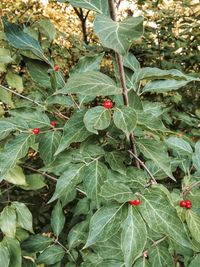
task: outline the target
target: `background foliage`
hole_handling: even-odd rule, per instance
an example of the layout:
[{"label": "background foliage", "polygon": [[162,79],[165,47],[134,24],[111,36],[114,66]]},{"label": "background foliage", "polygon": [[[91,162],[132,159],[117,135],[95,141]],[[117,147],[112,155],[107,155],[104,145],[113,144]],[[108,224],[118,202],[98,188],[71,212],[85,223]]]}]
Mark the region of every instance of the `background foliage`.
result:
[{"label": "background foliage", "polygon": [[[46,6],[37,1],[15,1],[15,4],[2,0],[1,14],[9,20],[2,22],[0,57],[1,84],[0,89],[0,128],[1,214],[0,223],[1,233],[0,254],[4,266],[14,267],[23,266],[103,266],[185,266],[194,267],[199,260],[200,225],[199,208],[199,175],[200,169],[199,128],[200,122],[199,83],[194,80],[199,77],[199,38],[200,10],[198,1],[137,1],[132,1],[121,1],[118,10],[118,19],[140,15],[144,16],[144,35],[133,42],[128,55],[123,58],[129,97],[129,107],[124,106],[120,95],[119,75],[112,49],[116,44],[116,50],[121,52],[114,36],[108,41],[105,34],[99,34],[102,28],[101,24],[108,25],[107,18],[99,16],[95,23],[93,33],[93,23],[95,12],[65,3],[51,2]],[[125,137],[134,131],[139,156],[158,183],[149,187],[152,181],[144,170],[131,166],[132,158],[129,152],[130,145]],[[192,209],[188,210],[179,207],[179,200],[189,198],[192,202]],[[115,105],[111,112],[101,105],[109,96]],[[133,198],[140,198],[141,206],[133,207],[126,202]],[[32,128],[40,127],[41,133],[37,135],[32,135]],[[27,40],[25,46],[16,38],[20,35]],[[59,65],[61,71],[53,71],[53,65]],[[58,122],[54,129],[50,124],[51,120]],[[18,97],[15,93],[27,96],[29,100]],[[10,22],[16,23],[12,32]],[[77,105],[82,111],[76,113]],[[15,91],[10,93],[5,87]],[[16,25],[23,26],[23,30]]]}]

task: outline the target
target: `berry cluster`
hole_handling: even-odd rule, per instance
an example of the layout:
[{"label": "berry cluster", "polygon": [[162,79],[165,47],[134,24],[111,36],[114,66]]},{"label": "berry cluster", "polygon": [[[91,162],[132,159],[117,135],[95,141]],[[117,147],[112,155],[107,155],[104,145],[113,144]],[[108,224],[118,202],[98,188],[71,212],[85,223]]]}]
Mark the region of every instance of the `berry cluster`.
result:
[{"label": "berry cluster", "polygon": [[[33,134],[36,135],[40,133],[40,129],[38,128],[34,128],[32,131]],[[55,121],[51,121],[50,124],[53,128],[54,127],[57,125],[57,122]]]},{"label": "berry cluster", "polygon": [[142,202],[138,199],[134,199],[136,200],[130,200],[129,203],[130,205],[135,206],[139,206],[141,203]]},{"label": "berry cluster", "polygon": [[184,208],[185,207],[187,209],[191,209],[192,205],[191,201],[189,200],[182,200],[182,202],[181,200],[179,204],[181,208],[182,206]]}]

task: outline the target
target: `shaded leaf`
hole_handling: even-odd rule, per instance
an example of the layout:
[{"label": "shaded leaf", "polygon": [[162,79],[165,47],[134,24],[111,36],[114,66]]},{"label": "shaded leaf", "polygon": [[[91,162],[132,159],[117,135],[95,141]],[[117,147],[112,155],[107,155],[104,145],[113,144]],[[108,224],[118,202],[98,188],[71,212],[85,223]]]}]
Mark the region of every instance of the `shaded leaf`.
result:
[{"label": "shaded leaf", "polygon": [[22,243],[22,247],[25,251],[30,252],[37,252],[42,251],[48,247],[53,241],[53,239],[42,235],[38,234],[36,235],[32,235],[26,240]]},{"label": "shaded leaf", "polygon": [[45,264],[50,265],[54,264],[62,260],[64,256],[65,252],[63,248],[57,245],[54,245],[46,249],[41,253],[37,259],[37,264],[41,264],[41,263]]},{"label": "shaded leaf", "polygon": [[9,251],[8,248],[1,243],[0,244],[0,255],[1,263],[2,267],[9,267],[10,259]]},{"label": "shaded leaf", "polygon": [[57,202],[53,209],[51,216],[51,226],[55,235],[58,236],[59,236],[64,226],[65,222],[65,218],[60,201],[57,201]]},{"label": "shaded leaf", "polygon": [[29,210],[24,203],[18,202],[12,202],[12,207],[14,207],[16,211],[17,217],[17,221],[18,225],[22,227],[24,229],[28,231],[33,233],[32,221],[33,221],[31,212]]},{"label": "shaded leaf", "polygon": [[10,265],[8,266],[17,267],[21,267],[22,262],[21,251],[20,245],[18,241],[16,239],[8,237],[5,237],[3,240],[2,244],[7,247],[9,252],[10,258]]}]

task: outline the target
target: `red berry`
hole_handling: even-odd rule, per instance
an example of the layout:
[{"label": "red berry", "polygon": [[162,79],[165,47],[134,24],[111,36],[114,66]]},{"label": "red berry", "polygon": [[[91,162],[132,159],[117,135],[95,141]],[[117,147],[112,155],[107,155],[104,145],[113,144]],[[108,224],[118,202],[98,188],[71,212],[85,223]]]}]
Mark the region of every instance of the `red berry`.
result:
[{"label": "red berry", "polygon": [[55,65],[53,69],[55,70],[53,71],[58,71],[59,70],[59,66],[57,65]]},{"label": "red berry", "polygon": [[34,128],[32,131],[32,133],[36,135],[39,134],[40,130],[39,128]]},{"label": "red berry", "polygon": [[191,201],[187,199],[186,201],[185,199],[186,205],[191,205]]},{"label": "red berry", "polygon": [[186,207],[186,201],[182,200],[182,202],[181,200],[179,204],[180,206],[181,207]]},{"label": "red berry", "polygon": [[51,123],[51,126],[55,127],[57,124],[57,122],[55,121],[51,121],[50,125]]},{"label": "red berry", "polygon": [[103,105],[106,109],[110,109],[114,106],[113,105],[112,101],[108,99],[109,100],[106,100],[103,104]]},{"label": "red berry", "polygon": [[130,200],[129,203],[130,205],[137,206],[141,204],[141,201],[138,199],[134,200]]},{"label": "red berry", "polygon": [[186,203],[186,207],[185,205],[186,209],[191,209],[192,206],[191,203]]}]

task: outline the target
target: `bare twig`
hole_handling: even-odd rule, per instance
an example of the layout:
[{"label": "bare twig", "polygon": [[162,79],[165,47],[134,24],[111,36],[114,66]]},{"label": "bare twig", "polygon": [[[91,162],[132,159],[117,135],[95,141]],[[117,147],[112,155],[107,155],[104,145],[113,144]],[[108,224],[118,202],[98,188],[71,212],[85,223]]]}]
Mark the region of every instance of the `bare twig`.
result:
[{"label": "bare twig", "polygon": [[[122,56],[118,53],[116,51],[115,55],[120,77],[120,80],[122,88],[122,93],[124,105],[129,106],[128,91],[126,87],[125,72],[124,74],[123,60]],[[117,21],[117,19],[116,8],[113,0],[108,0],[110,10],[110,14],[111,18],[115,21]],[[135,141],[133,133],[132,133],[127,138],[130,143],[131,147],[131,149],[136,156],[137,156],[137,150],[135,145]],[[140,163],[136,159],[135,163],[138,169],[139,167],[140,169]]]},{"label": "bare twig", "polygon": [[143,169],[147,170],[146,171],[149,175],[154,184],[157,184],[157,181],[156,180],[150,171],[144,163],[144,162],[139,159],[137,155],[135,155],[131,150],[127,151],[131,154],[129,155],[132,155],[140,164],[143,168]]}]

